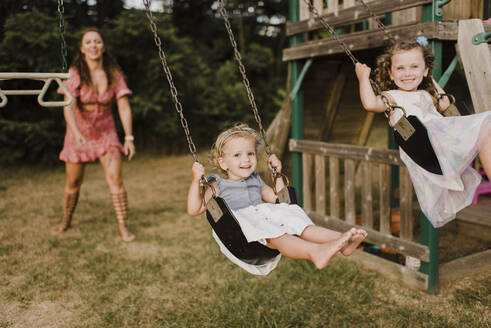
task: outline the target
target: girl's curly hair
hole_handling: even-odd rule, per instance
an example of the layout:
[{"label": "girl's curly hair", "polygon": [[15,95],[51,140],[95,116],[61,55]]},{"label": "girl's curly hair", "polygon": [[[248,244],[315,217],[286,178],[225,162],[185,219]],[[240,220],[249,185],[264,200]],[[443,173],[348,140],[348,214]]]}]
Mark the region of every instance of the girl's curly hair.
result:
[{"label": "girl's curly hair", "polygon": [[390,77],[390,73],[392,62],[392,56],[398,52],[411,50],[417,48],[421,50],[426,66],[428,69],[428,73],[426,77],[424,77],[418,88],[420,90],[425,90],[430,94],[437,109],[440,110],[438,102],[438,93],[433,83],[432,70],[434,66],[435,57],[429,48],[422,45],[415,41],[413,42],[403,41],[396,43],[386,50],[386,52],[377,58],[377,67],[375,71],[375,80],[381,89],[383,91],[392,90],[398,88],[394,82]]},{"label": "girl's curly hair", "polygon": [[238,123],[232,127],[222,132],[217,138],[217,139],[211,148],[209,155],[209,159],[210,163],[220,170],[223,174],[227,172],[221,168],[219,164],[218,159],[223,156],[223,148],[227,142],[235,138],[240,137],[245,138],[249,138],[255,141],[256,145],[259,143],[260,138],[257,132],[251,128],[247,125],[242,123]]}]

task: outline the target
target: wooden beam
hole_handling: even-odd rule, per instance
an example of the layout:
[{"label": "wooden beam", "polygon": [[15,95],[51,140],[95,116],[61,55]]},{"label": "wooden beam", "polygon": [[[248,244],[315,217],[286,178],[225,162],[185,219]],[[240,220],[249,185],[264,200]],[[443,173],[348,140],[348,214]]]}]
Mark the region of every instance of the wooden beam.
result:
[{"label": "wooden beam", "polygon": [[[370,14],[362,4],[361,4],[333,12],[322,16],[332,27],[350,24],[370,17]],[[369,3],[369,7],[376,15],[380,15],[391,12],[413,7],[433,2],[430,0],[407,0],[403,1],[383,0],[376,0]],[[301,21],[287,23],[286,28],[286,35],[290,36],[323,28],[322,24],[317,20],[310,19],[309,15],[305,15]]]},{"label": "wooden beam", "polygon": [[350,256],[344,258],[346,259],[362,265],[367,268],[378,272],[389,278],[391,280],[409,287],[427,291],[428,281],[428,276],[422,273],[410,269],[404,266],[369,253],[357,250]]},{"label": "wooden beam", "polygon": [[440,281],[447,281],[463,277],[464,276],[471,276],[476,273],[480,271],[486,270],[491,268],[491,250],[488,249],[484,251],[457,259],[440,265],[439,271],[440,275]]},{"label": "wooden beam", "polygon": [[487,111],[491,109],[491,54],[487,43],[482,43],[475,46],[472,42],[473,36],[478,33],[483,33],[485,29],[480,19],[472,19],[468,20],[463,20],[459,21],[458,40],[459,53],[463,64],[467,82],[471,96],[474,109],[476,113]]},{"label": "wooden beam", "polygon": [[344,232],[353,227],[366,230],[368,235],[365,241],[379,246],[385,248],[395,251],[399,253],[417,258],[424,262],[429,262],[429,248],[426,246],[412,241],[406,240],[365,227],[354,224],[351,224],[341,219],[330,216],[320,214],[310,210],[306,210],[306,212],[311,219],[317,224],[334,230],[340,232]]},{"label": "wooden beam", "polygon": [[369,147],[359,146],[347,144],[341,144],[329,143],[318,141],[291,139],[289,141],[289,150],[295,152],[305,152],[327,156],[334,156],[345,159],[361,160],[394,165],[404,165],[400,157],[398,150],[393,150]]},{"label": "wooden beam", "polygon": [[[457,40],[458,31],[457,22],[429,22],[427,23],[421,23],[386,27],[387,32],[396,39],[414,39],[420,35],[425,35],[428,39],[449,40]],[[283,50],[283,61],[288,61],[330,55],[345,52],[336,40],[332,38],[318,40],[305,42]],[[355,51],[360,50],[386,46],[388,43],[388,39],[384,32],[378,29],[356,32],[338,36],[343,41],[351,51]]]},{"label": "wooden beam", "polygon": [[341,64],[338,71],[335,79],[331,89],[326,92],[329,96],[326,107],[322,122],[320,136],[319,140],[323,141],[327,141],[335,120],[339,107],[340,101],[343,91],[347,76],[347,69]]}]

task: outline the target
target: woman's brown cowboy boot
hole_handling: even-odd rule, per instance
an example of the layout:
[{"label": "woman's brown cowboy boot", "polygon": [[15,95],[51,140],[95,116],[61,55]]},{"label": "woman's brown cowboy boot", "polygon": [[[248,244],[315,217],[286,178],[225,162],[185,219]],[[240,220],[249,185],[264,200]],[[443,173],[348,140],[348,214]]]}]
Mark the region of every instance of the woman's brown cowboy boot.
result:
[{"label": "woman's brown cowboy boot", "polygon": [[75,210],[78,201],[79,195],[78,191],[74,193],[69,193],[65,191],[63,199],[63,218],[61,223],[56,226],[51,230],[51,235],[55,236],[66,230],[70,227],[73,214]]},{"label": "woman's brown cowboy boot", "polygon": [[116,193],[111,193],[111,197],[117,220],[120,234],[124,242],[130,242],[135,239],[135,235],[128,230],[127,207],[128,209],[127,195],[127,191]]}]

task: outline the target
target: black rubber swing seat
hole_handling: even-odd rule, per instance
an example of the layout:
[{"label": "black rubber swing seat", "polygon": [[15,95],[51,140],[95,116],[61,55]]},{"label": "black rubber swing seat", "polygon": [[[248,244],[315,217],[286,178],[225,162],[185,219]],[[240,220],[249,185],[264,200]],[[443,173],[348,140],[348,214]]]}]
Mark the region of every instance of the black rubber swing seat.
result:
[{"label": "black rubber swing seat", "polygon": [[441,167],[428,136],[428,133],[426,128],[416,116],[411,115],[406,118],[414,128],[415,132],[405,141],[400,134],[395,130],[393,130],[395,139],[397,143],[408,155],[415,162],[421,167],[429,172],[440,175],[443,175]]},{"label": "black rubber swing seat", "polygon": [[[275,258],[279,254],[278,250],[272,249],[258,242],[248,242],[244,235],[238,222],[223,198],[216,196],[207,205],[207,210],[206,215],[209,223],[220,240],[233,255],[242,261],[252,265],[261,265],[267,263]],[[278,198],[277,203],[280,203],[280,198],[287,201],[291,204],[297,204],[297,199],[295,189],[289,186],[283,189],[278,193],[284,196]],[[219,216],[217,220],[215,218]]]},{"label": "black rubber swing seat", "polygon": [[222,214],[216,222],[209,209],[206,214],[209,223],[220,240],[232,254],[243,262],[253,265],[259,265],[264,264],[270,261],[278,255],[279,251],[270,248],[258,242],[248,242],[243,233],[239,224],[226,203],[221,197],[214,197],[213,199],[221,210]]}]

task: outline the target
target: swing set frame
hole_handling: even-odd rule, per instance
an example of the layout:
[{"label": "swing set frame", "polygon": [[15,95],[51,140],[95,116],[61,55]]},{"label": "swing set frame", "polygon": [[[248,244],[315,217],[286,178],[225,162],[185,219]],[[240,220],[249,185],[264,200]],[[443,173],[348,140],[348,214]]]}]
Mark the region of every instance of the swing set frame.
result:
[{"label": "swing set frame", "polygon": [[[302,86],[303,79],[314,57],[341,53],[342,49],[335,40],[323,39],[304,43],[305,33],[319,29],[322,25],[319,21],[304,15],[301,20],[300,4],[305,0],[290,0],[289,21],[286,28],[291,46],[283,51],[283,60],[289,63],[291,74],[291,89],[296,91],[296,96],[292,98],[292,118],[290,148],[292,152],[293,176],[293,185],[298,192],[299,203],[308,207],[319,202],[321,210],[316,209],[309,212],[319,223],[340,231],[356,224],[339,219],[341,214],[333,215],[332,210],[339,211],[338,207],[330,206],[331,215],[319,215],[326,198],[325,192],[318,193],[319,190],[325,190],[326,186],[316,183],[313,197],[310,190],[313,184],[310,171],[315,164],[316,177],[325,168],[324,157],[333,156],[329,161],[329,172],[338,170],[337,158],[354,157],[345,159],[345,170],[354,174],[357,161],[370,163],[380,160],[387,161],[384,165],[383,174],[391,184],[379,186],[388,189],[391,199],[380,199],[387,204],[388,212],[376,213],[390,222],[390,207],[396,200],[391,190],[400,190],[402,203],[404,195],[412,195],[412,186],[403,173],[406,169],[394,162],[385,170],[385,166],[394,158],[396,145],[389,132],[389,149],[386,154],[376,154],[374,148],[349,145],[331,144],[304,140],[304,92]],[[430,40],[430,47],[436,58],[433,76],[443,88],[455,66],[455,58],[442,77],[442,40],[457,40],[457,22],[442,22],[442,6],[450,2],[445,0],[410,0],[402,2],[395,2],[383,0],[374,0],[368,4],[377,15],[385,15],[387,24],[391,24],[392,17],[391,13],[399,10],[422,6],[422,20],[416,23],[397,26],[388,26],[387,30],[391,35],[401,38],[415,38],[423,32]],[[411,285],[408,277],[422,277],[411,282],[419,281],[413,287],[427,290],[429,294],[438,294],[440,279],[445,279],[439,270],[439,229],[434,228],[422,213],[420,219],[420,237],[416,247],[424,252],[417,256],[421,261],[419,272],[409,273],[408,269],[391,261],[385,269],[381,262],[373,268],[390,276],[401,283]],[[322,14],[333,25],[337,27],[362,21],[372,15],[355,1],[344,1],[344,9],[338,9],[337,0],[329,0],[328,14]],[[387,45],[387,37],[381,31],[371,30],[357,32],[340,36],[352,51],[377,47]],[[370,231],[366,241],[385,248],[395,241],[390,231]],[[365,218],[373,217],[369,184],[364,180],[362,184],[362,212]],[[347,197],[352,197],[354,205],[355,195],[351,185],[345,181],[345,207],[349,204]],[[404,213],[401,203],[401,228],[410,231],[406,225],[412,221],[402,221],[403,214],[412,218],[412,206],[407,207],[409,213]],[[332,185],[327,187],[336,204],[340,197],[339,190]],[[445,264],[445,272],[451,267],[456,268],[459,259]],[[370,170],[361,165],[361,175],[369,177]],[[485,259],[489,252],[476,254],[475,258]],[[328,180],[336,186],[339,182],[339,176]],[[353,257],[367,258],[370,254],[359,252],[362,256]],[[400,247],[405,241],[399,238],[397,243]],[[317,4],[322,5],[322,1],[313,0]],[[472,260],[478,268],[483,266]],[[397,251],[398,247],[389,249]],[[364,28],[369,24],[363,23]],[[362,228],[366,228],[365,221]]]}]

